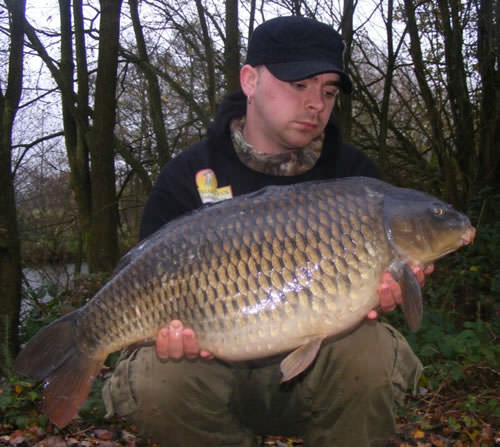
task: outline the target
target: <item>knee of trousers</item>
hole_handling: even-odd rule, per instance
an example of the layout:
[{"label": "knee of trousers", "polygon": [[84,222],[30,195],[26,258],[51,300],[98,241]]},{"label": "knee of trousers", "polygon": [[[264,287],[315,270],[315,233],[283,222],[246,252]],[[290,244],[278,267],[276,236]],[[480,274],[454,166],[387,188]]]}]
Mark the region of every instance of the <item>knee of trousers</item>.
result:
[{"label": "knee of trousers", "polygon": [[113,374],[107,381],[103,390],[103,396],[108,414],[116,413],[121,416],[131,416],[134,420],[163,415],[170,415],[176,419],[189,418],[195,414],[199,422],[200,413],[206,413],[214,414],[227,408],[231,394],[231,376],[227,368],[217,362],[209,362],[202,360],[189,361],[187,360],[162,362],[158,360],[153,347],[145,347],[136,351],[131,355],[119,362]]},{"label": "knee of trousers", "polygon": [[210,447],[223,445],[243,447],[254,446],[255,440],[254,435],[248,430],[241,426],[228,409],[233,389],[233,373],[230,367],[217,361],[189,360],[162,362],[158,360],[153,348],[143,348],[118,364],[112,377],[107,381],[103,390],[103,398],[111,402],[109,410],[134,422],[140,431],[165,445],[183,445],[187,447],[205,445]]},{"label": "knee of trousers", "polygon": [[421,373],[421,364],[411,350],[402,336],[394,329],[384,324],[378,322],[366,321],[357,329],[350,334],[340,339],[325,344],[320,351],[315,365],[308,375],[306,380],[313,395],[334,396],[337,403],[346,401],[361,396],[377,396],[383,393],[391,396],[392,400],[401,400],[407,388],[413,386]]}]

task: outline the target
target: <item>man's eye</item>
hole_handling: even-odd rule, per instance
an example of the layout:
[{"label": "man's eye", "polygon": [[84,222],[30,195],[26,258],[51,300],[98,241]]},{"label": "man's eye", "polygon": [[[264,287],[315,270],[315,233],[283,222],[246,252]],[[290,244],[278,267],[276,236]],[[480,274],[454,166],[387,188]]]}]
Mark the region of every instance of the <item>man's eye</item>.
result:
[{"label": "man's eye", "polygon": [[297,88],[301,89],[305,88],[305,84],[304,83],[296,82],[295,81],[294,86]]},{"label": "man's eye", "polygon": [[337,89],[336,90],[326,91],[325,94],[327,97],[335,98],[338,94],[339,91]]}]

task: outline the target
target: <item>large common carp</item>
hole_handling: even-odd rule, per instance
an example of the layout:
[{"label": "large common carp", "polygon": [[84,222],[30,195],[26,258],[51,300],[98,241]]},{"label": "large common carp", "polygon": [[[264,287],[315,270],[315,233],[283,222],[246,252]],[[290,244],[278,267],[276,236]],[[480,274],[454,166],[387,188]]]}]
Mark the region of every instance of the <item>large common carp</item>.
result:
[{"label": "large common carp", "polygon": [[403,292],[403,311],[410,329],[417,330],[422,319],[422,303],[420,287],[411,271],[411,266],[423,266],[473,241],[475,231],[466,217],[432,196],[413,190],[397,188],[376,179],[354,177],[268,188],[205,208],[171,222],[133,249],[125,256],[114,275],[86,305],[46,326],[28,343],[16,360],[16,370],[20,373],[45,382],[43,407],[52,421],[60,427],[67,425],[87,396],[92,382],[109,354],[131,344],[156,338],[157,330],[173,319],[179,319],[195,330],[202,348],[227,361],[242,361],[292,351],[280,364],[284,380],[289,380],[305,370],[314,359],[323,339],[353,329],[378,303],[377,286],[384,271],[391,271],[400,284]]}]

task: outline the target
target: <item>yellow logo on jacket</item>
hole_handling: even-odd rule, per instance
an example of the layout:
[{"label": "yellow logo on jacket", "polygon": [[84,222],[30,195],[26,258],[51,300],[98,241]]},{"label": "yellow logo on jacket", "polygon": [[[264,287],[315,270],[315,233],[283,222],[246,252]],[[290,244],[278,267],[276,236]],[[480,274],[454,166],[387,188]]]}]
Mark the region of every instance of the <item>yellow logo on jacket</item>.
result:
[{"label": "yellow logo on jacket", "polygon": [[233,197],[232,190],[230,185],[218,188],[218,184],[216,176],[212,169],[204,169],[197,172],[195,176],[195,181],[202,203],[212,203],[232,198]]}]

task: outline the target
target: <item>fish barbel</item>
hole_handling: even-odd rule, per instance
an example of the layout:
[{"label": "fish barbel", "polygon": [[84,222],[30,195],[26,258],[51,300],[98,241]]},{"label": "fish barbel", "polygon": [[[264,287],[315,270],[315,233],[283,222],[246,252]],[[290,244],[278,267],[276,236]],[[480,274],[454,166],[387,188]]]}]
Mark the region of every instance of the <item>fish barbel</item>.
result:
[{"label": "fish barbel", "polygon": [[145,340],[154,340],[159,329],[177,318],[196,332],[201,348],[226,361],[240,361],[291,352],[281,363],[282,381],[290,380],[302,372],[312,363],[324,339],[354,329],[378,303],[377,286],[384,271],[390,271],[401,286],[403,298],[402,308],[410,330],[419,329],[422,316],[421,289],[410,267],[424,266],[472,241],[476,232],[467,217],[436,198],[418,191],[398,188],[372,178],[353,177],[269,188],[216,204],[170,222],[130,251],[123,259],[114,275],[86,305],[43,328],[30,340],[16,359],[16,372],[45,382],[43,409],[59,428],[67,424],[87,397],[92,382],[110,353]]}]

